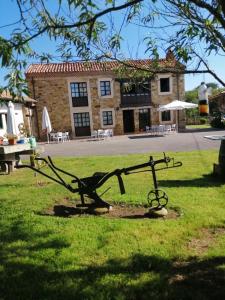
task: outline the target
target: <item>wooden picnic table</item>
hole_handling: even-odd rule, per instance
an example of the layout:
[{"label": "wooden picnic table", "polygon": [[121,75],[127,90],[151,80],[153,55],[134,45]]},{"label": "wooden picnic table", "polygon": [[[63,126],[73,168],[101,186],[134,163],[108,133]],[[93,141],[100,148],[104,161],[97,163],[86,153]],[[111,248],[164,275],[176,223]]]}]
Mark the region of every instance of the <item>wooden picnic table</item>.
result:
[{"label": "wooden picnic table", "polygon": [[8,174],[13,171],[15,166],[20,160],[20,156],[23,155],[31,155],[35,153],[36,149],[37,148],[31,148],[31,145],[28,143],[24,144],[20,144],[12,145],[0,146],[0,170],[4,173]]}]

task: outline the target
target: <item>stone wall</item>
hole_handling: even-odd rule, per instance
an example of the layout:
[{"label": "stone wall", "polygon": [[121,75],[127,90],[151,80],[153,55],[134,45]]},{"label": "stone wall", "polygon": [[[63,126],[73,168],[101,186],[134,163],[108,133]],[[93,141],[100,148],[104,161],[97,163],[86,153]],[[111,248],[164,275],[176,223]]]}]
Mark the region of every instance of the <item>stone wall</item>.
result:
[{"label": "stone wall", "polygon": [[38,101],[36,105],[38,125],[38,129],[40,137],[42,136],[42,112],[45,105],[48,111],[52,126],[53,129],[57,131],[71,131],[71,125],[69,104],[68,97],[68,92],[67,79],[58,77],[60,78],[38,78],[34,80],[33,85],[30,79],[28,82],[28,86],[31,93],[31,97],[35,98]]}]

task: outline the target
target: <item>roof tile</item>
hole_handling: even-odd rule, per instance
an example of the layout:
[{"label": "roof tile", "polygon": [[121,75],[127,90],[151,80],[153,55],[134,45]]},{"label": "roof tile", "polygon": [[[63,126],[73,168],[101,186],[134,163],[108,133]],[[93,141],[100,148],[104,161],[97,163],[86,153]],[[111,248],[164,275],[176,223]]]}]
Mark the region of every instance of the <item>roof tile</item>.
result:
[{"label": "roof tile", "polygon": [[[51,75],[53,76],[57,74],[77,73],[88,72],[97,72],[114,71],[120,67],[123,64],[117,61],[110,61],[98,62],[90,61],[88,62],[72,62],[58,63],[36,64],[31,64],[28,68],[26,72],[26,77],[33,76]],[[149,59],[144,59],[140,60],[127,60],[122,63],[130,66],[136,67],[143,68],[147,70],[151,65],[153,61]],[[173,68],[177,66],[177,60],[172,60],[160,59],[159,62],[159,67],[169,68]],[[179,64],[180,68],[183,65]]]}]

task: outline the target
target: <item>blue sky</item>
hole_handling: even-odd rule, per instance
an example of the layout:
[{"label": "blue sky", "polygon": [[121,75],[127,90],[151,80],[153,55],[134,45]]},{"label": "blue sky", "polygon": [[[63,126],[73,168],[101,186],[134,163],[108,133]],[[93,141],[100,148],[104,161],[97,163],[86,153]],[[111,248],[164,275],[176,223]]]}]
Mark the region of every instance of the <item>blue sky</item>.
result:
[{"label": "blue sky", "polygon": [[[125,57],[131,57],[131,55],[134,59],[137,53],[139,58],[147,58],[149,54],[144,52],[146,48],[143,42],[141,44],[140,42],[146,35],[147,30],[138,28],[135,26],[130,25],[129,27],[123,29],[123,36],[124,40],[122,46],[122,52]],[[15,8],[13,1],[7,0],[0,0],[0,7],[1,15],[0,24],[0,35],[7,35],[13,27],[1,28],[3,26],[7,24],[12,23],[18,20],[17,10]],[[207,62],[214,72],[215,71],[225,82],[225,60],[223,56],[216,55],[212,55],[207,58]],[[185,89],[190,90],[194,88],[199,85],[202,81],[209,82],[217,82],[212,76],[208,74],[202,75],[185,75]],[[39,51],[55,53],[55,48],[53,43],[51,43],[47,37],[43,37],[35,41],[32,45],[35,50]],[[5,84],[3,79],[6,73],[6,70],[0,70],[0,84]],[[121,20],[121,13],[117,13],[116,19],[118,22],[118,26],[120,26]],[[166,53],[160,52],[162,58]]]}]

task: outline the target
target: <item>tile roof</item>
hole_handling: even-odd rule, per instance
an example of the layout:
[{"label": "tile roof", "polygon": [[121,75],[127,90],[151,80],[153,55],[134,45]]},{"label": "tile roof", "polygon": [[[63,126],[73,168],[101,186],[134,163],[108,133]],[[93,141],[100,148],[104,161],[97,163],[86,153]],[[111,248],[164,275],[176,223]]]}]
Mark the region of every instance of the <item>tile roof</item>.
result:
[{"label": "tile roof", "polygon": [[[73,62],[57,63],[35,64],[31,64],[28,68],[26,72],[26,77],[47,75],[48,76],[53,76],[57,74],[79,73],[86,72],[99,72],[114,71],[120,67],[120,66],[127,65],[134,67],[142,68],[148,70],[151,65],[155,66],[154,65],[152,60],[148,59],[141,60],[126,60],[122,63],[115,61],[110,61],[98,62],[94,61],[84,62]],[[185,67],[179,63],[175,60],[170,60],[162,59],[158,61],[159,67],[164,68]]]},{"label": "tile roof", "polygon": [[225,98],[225,90],[215,95],[210,96],[209,99],[210,100],[218,100],[220,98]]},{"label": "tile roof", "polygon": [[[10,91],[2,91],[4,92],[0,93],[0,100],[11,101],[21,102],[21,98],[20,100],[18,97],[16,97],[13,99],[12,95],[8,92]],[[25,96],[23,97],[23,101],[28,102],[34,103],[37,102],[37,101],[29,97]]]}]

